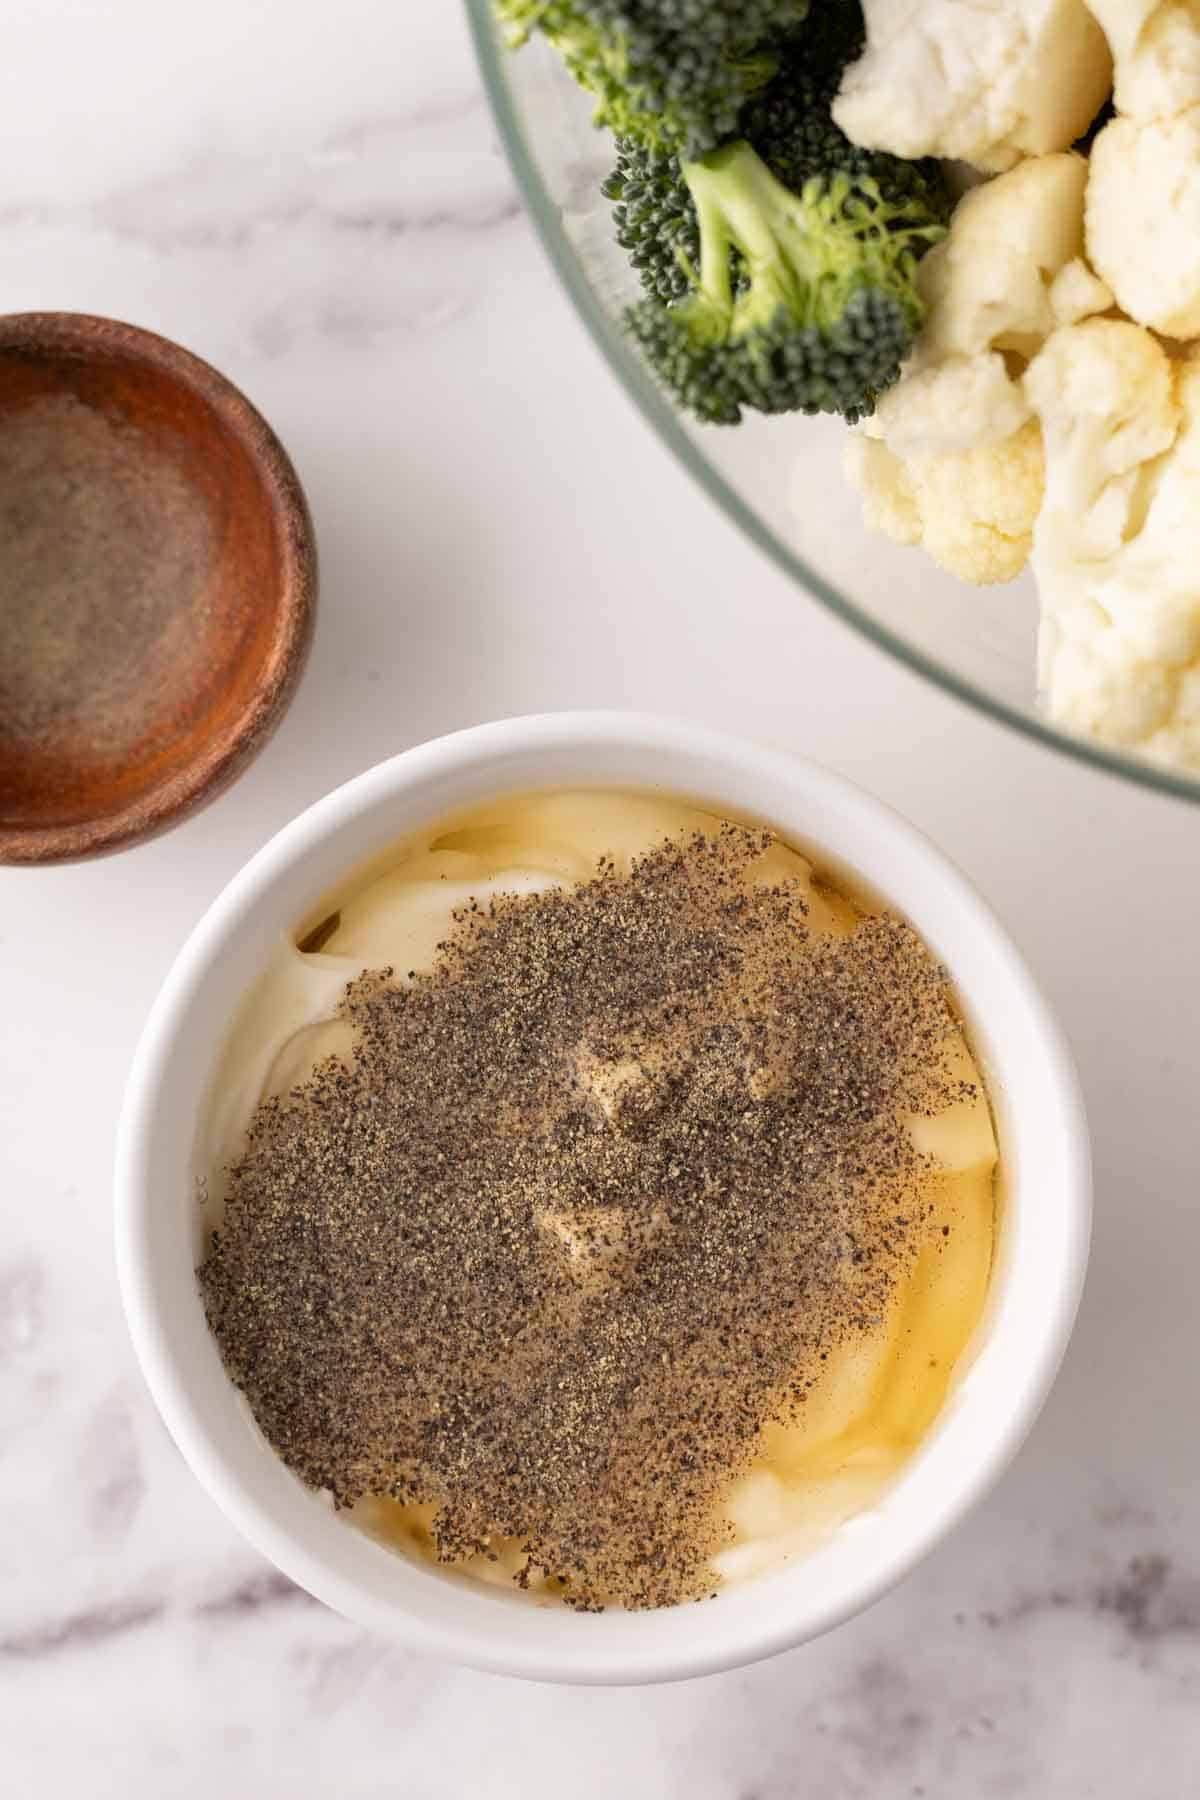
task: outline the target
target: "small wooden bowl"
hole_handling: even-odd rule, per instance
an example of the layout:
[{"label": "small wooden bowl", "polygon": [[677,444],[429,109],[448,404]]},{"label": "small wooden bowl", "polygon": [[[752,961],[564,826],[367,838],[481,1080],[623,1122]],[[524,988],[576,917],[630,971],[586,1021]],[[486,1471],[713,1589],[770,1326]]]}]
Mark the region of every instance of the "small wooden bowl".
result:
[{"label": "small wooden bowl", "polygon": [[300,482],[280,442],[250,403],[218,372],[170,341],[127,324],[84,315],[52,313],[0,316],[0,863],[35,863],[86,857],[120,848],[164,830],[216,795],[246,766],[280,720],[301,675],[310,642],[317,589],[317,556],[312,524]]}]

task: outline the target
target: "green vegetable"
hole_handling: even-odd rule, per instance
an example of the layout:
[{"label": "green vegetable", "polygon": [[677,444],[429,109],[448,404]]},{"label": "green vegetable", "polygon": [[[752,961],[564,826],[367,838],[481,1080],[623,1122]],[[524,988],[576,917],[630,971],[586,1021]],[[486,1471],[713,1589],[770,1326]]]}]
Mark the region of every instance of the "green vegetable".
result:
[{"label": "green vegetable", "polygon": [[[912,162],[854,145],[833,121],[830,109],[846,65],[860,54],[866,39],[860,0],[821,0],[800,34],[789,42],[786,67],[743,111],[740,132],[782,182],[798,193],[810,178],[843,175],[873,181],[886,201],[908,200],[913,224],[925,216],[931,225],[946,224],[952,207],[937,161]],[[687,271],[700,263],[700,237],[695,205],[676,156],[651,149],[633,139],[617,139],[617,164],[601,190],[613,202],[617,242],[625,249],[648,294],[668,302],[685,298],[692,285]]]},{"label": "green vegetable", "polygon": [[495,0],[495,12],[516,45],[537,31],[555,46],[578,82],[596,97],[596,123],[651,150],[697,157],[737,133],[743,104],[766,86],[779,69],[788,37],[804,21],[810,0]]},{"label": "green vegetable", "polygon": [[699,226],[694,202],[682,175],[678,157],[648,149],[632,140],[617,140],[617,165],[602,187],[606,197],[614,202],[613,215],[617,241],[626,251],[648,294],[667,302],[684,298],[692,288],[689,272],[700,260]]},{"label": "green vegetable", "polygon": [[765,412],[840,412],[852,421],[872,411],[876,394],[896,379],[924,312],[913,278],[919,256],[940,236],[949,209],[935,164],[913,164],[852,145],[830,117],[843,69],[863,48],[863,18],[858,0],[817,0],[809,17],[807,0],[495,0],[516,42],[539,30],[560,52],[577,78],[598,97],[597,119],[617,134],[617,165],[606,184],[618,235],[649,296],[627,314],[628,328],[666,388],[703,421],[737,423],[746,407]]},{"label": "green vegetable", "polygon": [[[629,309],[626,323],[660,380],[683,405],[707,423],[738,423],[745,407],[764,412],[839,412],[852,422],[872,411],[876,394],[896,379],[924,312],[914,281],[918,256],[940,232],[923,207],[885,199],[875,182],[843,174],[809,179],[798,195],[778,181],[751,145],[739,141],[681,168],[696,207],[700,240],[700,266],[688,265],[689,295],[672,305],[650,298]],[[744,282],[739,290],[731,276],[731,251]]]}]

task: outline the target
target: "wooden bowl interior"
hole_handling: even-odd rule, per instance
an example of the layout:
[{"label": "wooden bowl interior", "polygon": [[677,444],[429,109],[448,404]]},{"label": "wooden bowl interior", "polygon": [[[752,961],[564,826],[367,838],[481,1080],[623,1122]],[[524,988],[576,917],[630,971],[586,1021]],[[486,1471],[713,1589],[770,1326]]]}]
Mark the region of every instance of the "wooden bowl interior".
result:
[{"label": "wooden bowl interior", "polygon": [[90,337],[82,320],[79,344],[54,333],[0,342],[0,844],[41,846],[46,855],[88,853],[101,840],[145,836],[181,805],[232,775],[252,749],[257,724],[269,728],[282,659],[296,652],[296,517],[263,450],[263,433],[291,471],[254,411],[213,371],[159,339],[147,353],[134,342]]}]

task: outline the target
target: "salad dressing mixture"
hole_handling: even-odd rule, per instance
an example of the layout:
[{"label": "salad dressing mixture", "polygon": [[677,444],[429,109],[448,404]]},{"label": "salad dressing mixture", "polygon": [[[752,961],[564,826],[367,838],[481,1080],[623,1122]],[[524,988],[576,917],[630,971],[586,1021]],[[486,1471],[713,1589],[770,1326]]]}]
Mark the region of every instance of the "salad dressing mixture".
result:
[{"label": "salad dressing mixture", "polygon": [[370,1533],[463,1573],[583,1607],[660,1605],[700,1596],[806,1548],[878,1498],[936,1416],[984,1305],[996,1234],[996,1144],[986,1095],[942,973],[908,925],[828,880],[776,837],[674,801],[631,794],[568,793],[511,798],[407,839],[286,942],[248,1001],[219,1070],[203,1153],[210,1177],[201,1288],[227,1366],[277,1453]]}]

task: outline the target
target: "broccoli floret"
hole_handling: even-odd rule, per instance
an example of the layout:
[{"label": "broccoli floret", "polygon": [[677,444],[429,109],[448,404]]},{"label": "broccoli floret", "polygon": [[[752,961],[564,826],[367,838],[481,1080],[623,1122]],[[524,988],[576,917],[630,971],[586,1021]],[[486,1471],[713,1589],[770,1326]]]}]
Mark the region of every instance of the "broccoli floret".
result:
[{"label": "broccoli floret", "polygon": [[674,155],[655,152],[631,140],[617,140],[617,164],[601,190],[612,202],[617,241],[625,249],[647,292],[665,301],[682,300],[690,290],[689,268],[698,265],[700,254],[699,228],[694,201],[682,177],[679,160]]},{"label": "broccoli floret", "polygon": [[[839,175],[871,182],[887,202],[906,202],[906,221],[916,223],[923,214],[931,224],[947,224],[952,205],[937,161],[913,162],[854,145],[833,121],[830,109],[845,67],[861,53],[866,37],[860,0],[820,0],[798,38],[789,43],[786,64],[766,89],[743,109],[740,133],[783,184],[798,194],[814,175],[829,179]],[[617,165],[602,187],[613,202],[616,236],[649,295],[668,301],[683,299],[691,289],[690,275],[700,260],[699,227],[695,205],[676,156],[652,150],[633,140],[617,140]],[[735,254],[734,283],[740,279]]]},{"label": "broccoli floret", "polygon": [[807,15],[809,0],[495,0],[495,12],[516,45],[538,31],[558,49],[576,80],[596,97],[596,122],[655,151],[697,157],[735,134],[746,99],[765,88],[779,68],[787,40]]},{"label": "broccoli floret", "polygon": [[597,96],[597,120],[618,135],[618,163],[604,190],[616,203],[617,233],[651,297],[628,313],[628,326],[667,388],[702,419],[735,423],[746,406],[763,411],[837,411],[854,420],[873,409],[875,394],[896,378],[922,314],[913,278],[917,258],[940,234],[945,205],[930,170],[852,146],[832,121],[829,109],[844,67],[862,48],[863,26],[859,0],[822,0],[805,26],[809,0],[494,0],[516,42],[538,30],[555,45],[578,80]]},{"label": "broccoli floret", "polygon": [[[876,395],[896,379],[924,311],[913,280],[919,254],[942,233],[923,205],[886,199],[872,179],[839,174],[810,177],[798,194],[782,184],[750,144],[737,141],[681,168],[696,209],[700,242],[699,266],[687,265],[689,295],[672,306],[651,298],[628,310],[628,327],[662,382],[695,415],[708,422],[737,423],[745,407],[765,412],[839,412],[853,422],[873,410]],[[731,251],[745,281],[739,292],[731,275]]]},{"label": "broccoli floret", "polygon": [[[612,202],[616,236],[647,293],[669,303],[685,298],[692,288],[691,272],[700,261],[700,233],[696,209],[678,157],[649,150],[630,140],[617,140],[618,165],[602,185],[602,191]],[[737,254],[731,251],[731,275],[736,288],[743,284]]]}]

